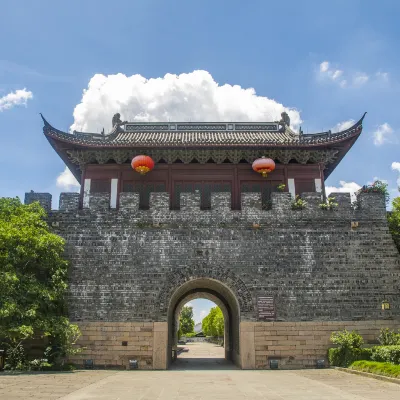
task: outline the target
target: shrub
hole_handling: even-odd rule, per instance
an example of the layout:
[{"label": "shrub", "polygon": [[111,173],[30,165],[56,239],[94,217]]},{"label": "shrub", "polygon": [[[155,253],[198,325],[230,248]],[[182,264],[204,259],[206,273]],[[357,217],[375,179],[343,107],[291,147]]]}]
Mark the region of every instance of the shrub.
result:
[{"label": "shrub", "polygon": [[394,364],[400,364],[400,345],[393,345],[391,346],[376,346],[372,348],[372,353],[371,358],[373,361],[384,362],[388,362]]},{"label": "shrub", "polygon": [[304,200],[298,195],[297,194],[294,200],[293,200],[291,204],[291,208],[294,210],[300,210],[306,208],[307,202]]},{"label": "shrub", "polygon": [[329,349],[328,356],[330,364],[334,366],[347,367],[353,362],[357,360],[365,359],[369,360],[371,356],[371,349],[362,349],[361,347],[364,342],[362,336],[355,331],[350,331],[345,330],[341,331],[332,332],[330,340],[339,347]]},{"label": "shrub", "polygon": [[35,359],[29,362],[29,369],[34,371],[49,370],[51,369],[52,365],[53,364],[49,363],[47,359]]},{"label": "shrub", "polygon": [[380,193],[384,195],[386,204],[389,202],[390,197],[389,192],[387,188],[388,184],[383,182],[379,180],[376,180],[376,181],[369,185],[365,185],[356,193],[357,195],[361,193]]},{"label": "shrub", "polygon": [[361,348],[361,347],[364,343],[362,336],[355,331],[354,330],[350,332],[346,330],[342,330],[344,331],[338,331],[332,332],[330,339],[332,343],[336,344],[340,348]]},{"label": "shrub", "polygon": [[400,345],[400,333],[396,333],[395,331],[391,330],[388,328],[383,328],[380,330],[380,334],[378,338],[379,343],[384,346],[396,345]]},{"label": "shrub", "polygon": [[6,356],[4,369],[9,370],[23,370],[27,368],[26,353],[24,348],[21,343],[15,344],[17,345],[12,345],[8,343],[4,343],[6,348]]},{"label": "shrub", "polygon": [[400,365],[394,365],[390,363],[386,363],[370,361],[356,361],[351,364],[350,368],[355,370],[372,373],[380,375],[392,377],[396,378],[400,378]]},{"label": "shrub", "polygon": [[277,184],[277,189],[279,192],[283,192],[285,190],[286,186],[286,185],[282,183],[278,185]]},{"label": "shrub", "polygon": [[339,348],[330,348],[328,351],[328,357],[330,365],[335,366],[343,367],[347,367],[355,361],[360,360],[371,360],[371,349],[367,348],[362,349],[358,348],[343,348],[337,347]]},{"label": "shrub", "polygon": [[334,210],[338,205],[337,201],[336,203],[334,197],[328,197],[326,203],[323,203],[319,204],[319,206],[321,209],[328,210]]}]

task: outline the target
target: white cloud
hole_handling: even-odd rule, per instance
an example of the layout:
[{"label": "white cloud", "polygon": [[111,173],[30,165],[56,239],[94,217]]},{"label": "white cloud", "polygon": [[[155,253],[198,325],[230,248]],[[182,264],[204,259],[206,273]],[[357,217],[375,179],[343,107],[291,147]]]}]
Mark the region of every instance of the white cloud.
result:
[{"label": "white cloud", "polygon": [[391,137],[393,133],[393,129],[391,127],[388,123],[385,123],[381,125],[373,132],[374,140],[374,144],[378,146],[390,141],[390,137]]},{"label": "white cloud", "polygon": [[388,81],[389,79],[389,74],[387,72],[383,72],[379,71],[376,74],[376,76],[377,78],[382,80],[384,81]]},{"label": "white cloud", "polygon": [[398,173],[397,184],[400,192],[400,162],[393,162],[391,166],[392,170],[397,171]]},{"label": "white cloud", "polygon": [[369,82],[375,81],[386,82],[389,80],[389,74],[386,72],[379,71],[371,75],[369,75],[362,71],[345,71],[344,69],[340,69],[336,67],[332,67],[332,64],[328,61],[324,61],[319,64],[319,68],[317,72],[317,77],[322,80],[328,80],[333,82],[337,84],[342,88],[358,88]]},{"label": "white cloud", "polygon": [[69,167],[65,167],[65,170],[57,177],[56,186],[60,188],[67,191],[70,191],[79,187],[80,187],[80,185],[76,179],[68,168]]},{"label": "white cloud", "polygon": [[197,70],[192,72],[178,75],[167,74],[163,77],[147,79],[140,75],[127,76],[121,73],[107,76],[99,74],[93,76],[83,94],[81,103],[76,106],[74,112],[74,122],[70,130],[100,132],[104,126],[107,131],[111,129],[111,120],[113,115],[119,111],[123,120],[138,121],[272,121],[281,119],[280,115],[284,110],[290,115],[292,128],[297,129],[301,122],[300,113],[295,109],[286,107],[272,99],[257,95],[253,88],[243,88],[238,85],[225,84],[220,86],[207,71]]},{"label": "white cloud", "polygon": [[200,315],[200,321],[201,321],[209,314],[210,310],[206,311],[208,310],[201,310]]},{"label": "white cloud", "polygon": [[340,80],[339,82],[339,78],[343,75],[343,71],[339,69],[335,69],[330,67],[330,63],[327,61],[323,61],[320,65],[319,69],[321,77],[328,78],[332,80],[333,81],[338,81],[339,85],[343,87],[343,86],[347,85],[345,80]]},{"label": "white cloud", "polygon": [[31,91],[27,91],[26,88],[19,90],[14,91],[16,92],[11,92],[4,96],[0,98],[0,112],[10,109],[15,106],[22,105],[26,105],[28,100],[33,98],[33,95]]},{"label": "white cloud", "polygon": [[189,302],[185,304],[185,307],[193,307],[193,304],[190,302]]},{"label": "white cloud", "polygon": [[327,61],[325,61],[320,64],[320,72],[322,72],[323,73],[328,71],[329,69],[329,65],[331,64]]},{"label": "white cloud", "polygon": [[335,70],[332,75],[332,79],[335,80],[339,78],[343,73],[343,71],[341,70]]},{"label": "white cloud", "polygon": [[372,185],[373,184],[377,181],[381,181],[380,182],[388,184],[388,180],[386,180],[376,176],[375,175],[371,181],[368,181],[368,185]]},{"label": "white cloud", "polygon": [[400,174],[400,162],[393,162],[391,166],[393,170],[395,170],[399,172]]},{"label": "white cloud", "polygon": [[351,127],[355,124],[355,120],[351,119],[350,120],[344,121],[339,123],[332,128],[332,132],[339,132],[347,129]]},{"label": "white cloud", "polygon": [[367,74],[360,72],[358,72],[353,78],[353,83],[358,86],[365,84],[369,80],[369,76]]},{"label": "white cloud", "polygon": [[355,182],[350,182],[340,181],[340,187],[328,186],[327,185],[325,189],[326,191],[326,195],[328,196],[332,193],[336,192],[343,193],[350,193],[353,202],[355,199],[355,194],[361,187],[360,185]]}]

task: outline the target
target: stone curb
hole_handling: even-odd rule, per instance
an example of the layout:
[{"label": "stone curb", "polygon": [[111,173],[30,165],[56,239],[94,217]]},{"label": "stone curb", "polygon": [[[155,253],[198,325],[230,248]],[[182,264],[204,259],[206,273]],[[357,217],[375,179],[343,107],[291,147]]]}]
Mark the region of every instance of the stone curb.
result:
[{"label": "stone curb", "polygon": [[394,378],[389,377],[366,372],[339,367],[333,367],[333,368],[342,372],[358,375],[375,379],[389,382],[393,383],[398,384],[400,385],[400,379]]}]

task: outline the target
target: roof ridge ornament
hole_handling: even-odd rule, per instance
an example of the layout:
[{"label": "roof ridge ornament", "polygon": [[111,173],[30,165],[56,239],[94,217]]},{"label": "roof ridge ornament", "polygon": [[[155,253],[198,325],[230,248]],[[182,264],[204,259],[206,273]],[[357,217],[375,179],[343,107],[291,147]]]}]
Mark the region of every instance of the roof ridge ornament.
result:
[{"label": "roof ridge ornament", "polygon": [[50,127],[52,128],[51,124],[45,119],[42,113],[39,113],[44,123],[45,127]]},{"label": "roof ridge ornament", "polygon": [[281,126],[281,131],[285,131],[286,127],[289,127],[290,129],[290,118],[288,114],[284,111],[281,114],[281,120],[279,121],[274,121]]},{"label": "roof ridge ornament", "polygon": [[120,113],[116,113],[112,118],[112,124],[113,132],[116,127],[118,131],[122,131],[121,125],[124,125],[128,123],[128,121],[122,121],[120,117]]}]

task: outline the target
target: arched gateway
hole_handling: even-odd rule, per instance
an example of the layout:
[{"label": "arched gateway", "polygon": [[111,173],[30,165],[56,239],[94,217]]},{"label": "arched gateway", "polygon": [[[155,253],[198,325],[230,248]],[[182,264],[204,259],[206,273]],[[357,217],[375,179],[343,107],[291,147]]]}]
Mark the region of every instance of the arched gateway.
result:
[{"label": "arched gateway", "polygon": [[[66,253],[70,262],[68,307],[71,320],[79,324],[82,334],[79,344],[85,347],[83,353],[70,359],[81,366],[84,359],[92,359],[95,366],[129,368],[129,360],[137,360],[140,369],[164,369],[168,367],[175,338],[175,322],[180,308],[185,301],[198,296],[210,298],[222,307],[226,321],[226,356],[243,368],[268,368],[272,359],[278,360],[280,368],[313,367],[318,359],[325,358],[331,331],[345,328],[362,330],[367,341],[375,338],[381,327],[400,328],[400,299],[398,295],[400,263],[398,253],[388,231],[384,198],[377,193],[360,193],[357,208],[353,209],[348,193],[331,194],[338,205],[334,210],[325,210],[318,205],[325,200],[324,182],[361,134],[363,118],[343,132],[310,134],[292,131],[288,117],[283,115],[280,122],[238,123],[124,123],[118,117],[110,134],[75,132],[71,134],[55,129],[44,119],[44,134],[81,184],[81,193],[61,193],[59,211],[50,211],[51,195],[27,192],[26,203],[38,200],[49,210],[48,219],[55,232],[66,238]],[[151,157],[155,163],[154,169],[144,175],[135,172],[130,165],[132,158],[141,154]],[[306,202],[306,207],[293,207],[293,197],[300,194]],[[381,310],[383,300],[390,302],[390,310]],[[251,167],[256,159],[261,169],[256,172]],[[262,167],[276,165],[271,173]]]},{"label": "arched gateway", "polygon": [[243,366],[252,355],[247,354],[248,350],[248,339],[245,346],[241,346],[241,339],[244,339],[245,334],[240,335],[240,327],[241,321],[254,320],[255,316],[251,295],[242,281],[232,273],[221,268],[211,268],[203,270],[194,267],[185,269],[176,277],[172,274],[170,283],[161,294],[162,304],[168,307],[162,306],[160,310],[160,317],[167,315],[168,333],[167,364],[171,363],[172,350],[177,342],[177,322],[181,308],[190,300],[197,298],[205,298],[211,300],[220,307],[224,315],[225,329],[224,336],[225,358],[232,361],[239,366]]}]

